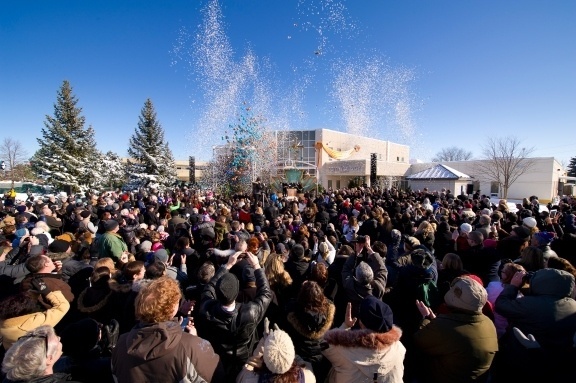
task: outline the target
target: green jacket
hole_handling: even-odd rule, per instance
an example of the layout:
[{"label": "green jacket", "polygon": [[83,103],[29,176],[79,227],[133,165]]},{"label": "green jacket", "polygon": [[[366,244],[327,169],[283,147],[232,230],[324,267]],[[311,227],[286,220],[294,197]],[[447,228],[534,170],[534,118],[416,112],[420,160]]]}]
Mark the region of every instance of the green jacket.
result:
[{"label": "green jacket", "polygon": [[447,314],[440,314],[431,321],[425,320],[422,327],[414,336],[415,347],[424,355],[422,361],[427,364],[423,369],[425,376],[425,381],[449,383],[461,383],[474,381],[488,370],[498,349],[498,341],[495,327],[492,321],[486,316],[480,313],[471,313],[455,310]]},{"label": "green jacket", "polygon": [[120,235],[111,232],[107,232],[99,238],[98,243],[99,258],[110,257],[116,262],[120,259],[124,251],[128,251],[128,247]]}]

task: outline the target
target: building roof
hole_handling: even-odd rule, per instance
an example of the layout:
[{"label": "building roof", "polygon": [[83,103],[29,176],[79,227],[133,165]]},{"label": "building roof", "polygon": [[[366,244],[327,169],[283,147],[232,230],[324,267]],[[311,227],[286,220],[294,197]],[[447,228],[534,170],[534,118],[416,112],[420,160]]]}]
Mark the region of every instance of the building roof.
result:
[{"label": "building roof", "polygon": [[414,174],[407,176],[406,179],[468,179],[473,178],[459,171],[447,166],[442,164],[439,164],[435,166]]}]

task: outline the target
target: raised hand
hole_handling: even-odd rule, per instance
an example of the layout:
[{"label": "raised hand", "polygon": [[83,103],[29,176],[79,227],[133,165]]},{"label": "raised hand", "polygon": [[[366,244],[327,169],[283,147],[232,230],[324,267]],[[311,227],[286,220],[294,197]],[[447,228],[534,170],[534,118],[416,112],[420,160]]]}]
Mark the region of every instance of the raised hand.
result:
[{"label": "raised hand", "polygon": [[352,316],[352,303],[350,302],[349,301],[346,308],[345,321],[346,322],[344,322],[347,328],[351,328],[356,324],[357,318],[353,317]]}]

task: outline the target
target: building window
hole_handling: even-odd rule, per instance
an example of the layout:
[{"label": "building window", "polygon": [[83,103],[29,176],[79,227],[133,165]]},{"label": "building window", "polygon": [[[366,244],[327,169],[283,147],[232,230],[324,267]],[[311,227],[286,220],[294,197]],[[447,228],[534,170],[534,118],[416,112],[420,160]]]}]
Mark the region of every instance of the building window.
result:
[{"label": "building window", "polygon": [[499,183],[492,180],[490,190],[491,196],[498,196],[499,192]]},{"label": "building window", "polygon": [[340,189],[341,185],[340,187],[340,180],[336,180],[336,189]]},{"label": "building window", "polygon": [[397,157],[397,162],[401,161],[400,160],[400,157]]},{"label": "building window", "polygon": [[328,180],[328,188],[331,189],[333,184],[332,180]]},{"label": "building window", "polygon": [[401,162],[404,162],[404,157],[402,157],[401,160]]}]

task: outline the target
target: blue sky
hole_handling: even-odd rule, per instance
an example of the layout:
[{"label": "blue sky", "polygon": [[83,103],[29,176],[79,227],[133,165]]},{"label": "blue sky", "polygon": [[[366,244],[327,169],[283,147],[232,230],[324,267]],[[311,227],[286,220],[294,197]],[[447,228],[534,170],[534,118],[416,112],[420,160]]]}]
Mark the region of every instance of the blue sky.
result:
[{"label": "blue sky", "polygon": [[[471,151],[480,158],[483,139],[488,136],[517,136],[539,156],[552,156],[565,161],[576,154],[576,1],[424,1],[417,0],[395,1],[288,1],[272,0],[220,1],[215,9],[213,1],[51,1],[1,0],[0,5],[0,121],[3,127],[0,139],[10,135],[21,141],[30,155],[38,148],[36,138],[40,136],[46,114],[52,115],[56,94],[64,79],[70,81],[87,121],[95,130],[99,150],[113,150],[123,157],[146,98],[151,98],[176,159],[196,155],[198,159],[208,159],[213,145],[222,144],[221,137],[244,101],[266,118],[271,129],[301,129],[324,128],[357,132],[411,145],[413,158],[428,160],[441,148],[456,145]],[[221,18],[209,18],[208,9],[221,11]],[[215,44],[210,43],[206,31],[217,32]]]}]

